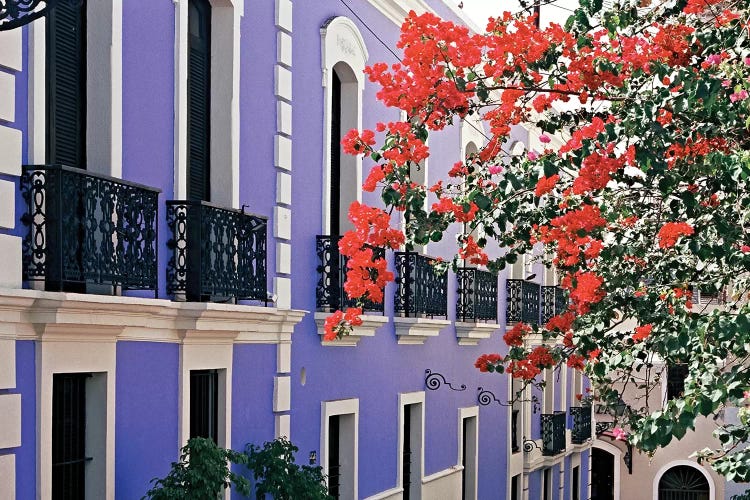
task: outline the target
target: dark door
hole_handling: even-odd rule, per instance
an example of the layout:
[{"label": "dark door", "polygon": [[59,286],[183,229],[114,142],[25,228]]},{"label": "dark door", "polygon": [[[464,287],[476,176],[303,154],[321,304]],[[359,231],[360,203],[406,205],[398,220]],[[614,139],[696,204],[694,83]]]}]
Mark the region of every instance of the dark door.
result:
[{"label": "dark door", "polygon": [[85,153],[86,135],[86,2],[58,2],[56,8],[48,10],[46,22],[46,161],[50,164],[61,164],[86,169],[86,157]]},{"label": "dark door", "polygon": [[613,455],[605,451],[598,448],[592,448],[592,466],[591,479],[592,483],[591,488],[592,495],[591,500],[614,500],[614,470],[615,464]]},{"label": "dark door", "polygon": [[86,446],[86,381],[90,374],[74,373],[76,374],[53,374],[52,417],[52,500],[85,500],[85,465],[89,459],[85,456]]},{"label": "dark door", "polygon": [[402,472],[403,500],[410,500],[412,457],[412,448],[411,443],[412,439],[411,432],[411,405],[405,405],[403,408],[403,429]]},{"label": "dark door", "polygon": [[189,37],[188,44],[188,124],[187,191],[188,199],[194,201],[210,201],[210,111],[211,75],[211,7],[208,0],[190,0],[188,14]]},{"label": "dark door", "polygon": [[333,71],[331,115],[331,133],[330,154],[331,158],[330,169],[330,236],[336,236],[340,235],[341,227],[340,229],[341,179],[341,118],[342,106],[341,81],[337,73]]},{"label": "dark door", "polygon": [[463,465],[462,473],[462,500],[466,500],[467,476],[467,452],[468,428],[468,424],[469,420],[465,417],[462,421],[462,467]]},{"label": "dark door", "polygon": [[336,415],[329,417],[329,429],[328,433],[329,441],[328,446],[329,450],[328,459],[328,492],[330,496],[337,500],[340,498],[340,475],[341,471],[340,458],[340,416]]}]

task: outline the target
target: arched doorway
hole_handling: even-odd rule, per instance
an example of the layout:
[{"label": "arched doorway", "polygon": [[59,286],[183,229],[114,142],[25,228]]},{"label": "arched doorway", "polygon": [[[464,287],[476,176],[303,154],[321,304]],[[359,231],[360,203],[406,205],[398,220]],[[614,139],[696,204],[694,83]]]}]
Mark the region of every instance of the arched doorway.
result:
[{"label": "arched doorway", "polygon": [[600,448],[595,447],[591,449],[592,456],[591,483],[591,500],[615,500],[615,456],[607,451]]},{"label": "arched doorway", "polygon": [[667,470],[660,479],[658,487],[658,500],[710,500],[710,487],[708,481],[703,473],[694,467],[686,465],[678,465]]}]

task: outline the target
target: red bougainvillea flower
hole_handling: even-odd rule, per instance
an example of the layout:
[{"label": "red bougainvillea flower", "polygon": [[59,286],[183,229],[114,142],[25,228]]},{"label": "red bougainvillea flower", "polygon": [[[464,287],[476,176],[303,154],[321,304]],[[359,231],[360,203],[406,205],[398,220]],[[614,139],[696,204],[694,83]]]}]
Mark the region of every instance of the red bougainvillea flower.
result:
[{"label": "red bougainvillea flower", "polygon": [[562,314],[551,317],[545,326],[546,330],[558,330],[562,332],[568,332],[571,328],[572,324],[575,319],[575,315],[571,310]]},{"label": "red bougainvillea flower", "polygon": [[576,354],[570,354],[567,361],[567,366],[571,368],[579,370],[583,370],[585,366],[584,363],[584,357],[580,355]]},{"label": "red bougainvillea flower", "polygon": [[489,354],[482,354],[476,361],[474,365],[477,368],[482,372],[488,372],[488,365],[494,365],[502,361],[503,359],[501,355],[496,353]]},{"label": "red bougainvillea flower", "polygon": [[681,236],[689,236],[694,234],[694,229],[690,224],[683,222],[670,222],[662,226],[657,235],[659,242],[659,248],[669,248],[673,247]]},{"label": "red bougainvillea flower", "polygon": [[635,332],[632,336],[633,342],[640,342],[646,339],[651,333],[653,327],[650,323],[646,325],[643,325],[635,328]]},{"label": "red bougainvillea flower", "polygon": [[549,177],[541,177],[537,182],[535,190],[535,196],[539,197],[553,190],[560,178],[560,176],[556,174]]},{"label": "red bougainvillea flower", "polygon": [[345,153],[353,155],[365,154],[372,149],[371,146],[375,144],[374,132],[370,130],[365,130],[360,134],[356,129],[352,129],[342,138],[341,143]]},{"label": "red bougainvillea flower", "polygon": [[470,234],[464,242],[463,247],[459,249],[459,256],[463,259],[468,260],[470,264],[485,265],[490,261],[488,255],[484,252]]},{"label": "red bougainvillea flower", "polygon": [[590,309],[591,305],[600,301],[605,297],[606,293],[602,288],[605,280],[593,272],[587,272],[579,271],[572,275],[565,276],[561,282],[561,287],[571,290],[570,297],[573,307],[578,314],[586,314]]},{"label": "red bougainvillea flower", "polygon": [[532,331],[531,330],[530,326],[524,323],[519,322],[510,330],[503,336],[503,339],[508,346],[523,346],[523,336]]}]

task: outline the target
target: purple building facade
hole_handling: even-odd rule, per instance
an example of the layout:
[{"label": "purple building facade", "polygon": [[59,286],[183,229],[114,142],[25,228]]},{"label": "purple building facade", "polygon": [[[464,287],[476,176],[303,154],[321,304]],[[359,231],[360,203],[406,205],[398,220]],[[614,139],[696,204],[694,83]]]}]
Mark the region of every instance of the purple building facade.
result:
[{"label": "purple building facade", "polygon": [[[554,276],[529,257],[496,278],[477,268],[435,276],[426,256],[448,257],[456,250],[452,236],[412,253],[393,252],[386,255],[401,284],[388,284],[382,309],[374,306],[352,336],[333,342],[322,341],[322,324],[330,312],[346,303],[341,293],[342,262],[335,239],[347,229],[346,208],[354,200],[379,205],[377,196],[359,188],[371,164],[342,154],[338,142],[347,130],[401,119],[400,111],[383,107],[362,71],[368,63],[396,63],[400,22],[411,9],[469,23],[450,2],[418,0],[129,0],[86,0],[81,7],[64,4],[31,24],[0,32],[0,340],[0,499],[56,499],[63,488],[75,488],[87,498],[141,498],[153,477],[163,477],[190,436],[204,435],[237,450],[287,435],[300,449],[298,461],[323,465],[332,495],[342,499],[589,499],[591,411],[577,407],[586,381],[568,369],[546,373],[545,391],[526,390],[522,401],[506,404],[519,387],[504,375],[479,373],[473,365],[479,354],[506,350],[501,334],[516,321],[542,321],[563,304]],[[481,123],[465,121],[429,137],[431,156],[413,176],[429,185],[444,177],[455,162],[482,147],[486,138]],[[519,128],[509,149],[539,148],[533,134]]]}]

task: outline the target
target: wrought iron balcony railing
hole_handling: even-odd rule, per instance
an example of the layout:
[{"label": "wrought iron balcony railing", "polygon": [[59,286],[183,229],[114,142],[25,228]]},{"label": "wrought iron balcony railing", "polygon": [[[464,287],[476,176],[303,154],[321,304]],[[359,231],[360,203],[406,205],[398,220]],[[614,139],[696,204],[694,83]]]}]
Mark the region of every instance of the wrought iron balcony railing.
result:
[{"label": "wrought iron balcony railing", "polygon": [[406,317],[435,316],[447,317],[447,273],[437,273],[434,264],[436,259],[412,252],[395,252],[395,264],[397,272],[397,289],[395,299],[395,311],[402,314]]},{"label": "wrought iron balcony railing", "polygon": [[[316,239],[316,251],[318,258],[318,265],[317,270],[319,278],[316,287],[316,308],[320,311],[328,312],[356,306],[356,301],[348,297],[344,289],[344,284],[346,279],[348,258],[341,254],[338,246],[341,236],[332,236],[318,235]],[[362,308],[368,311],[383,312],[383,303],[378,303],[366,301]],[[383,257],[385,252],[382,248],[376,248],[373,253],[377,257]]]},{"label": "wrought iron balcony railing", "polygon": [[464,267],[457,270],[458,289],[457,294],[456,316],[458,321],[469,322],[489,321],[493,322],[497,320],[498,294],[498,288],[497,277],[490,272],[473,268]]},{"label": "wrought iron balcony railing", "polygon": [[267,301],[267,218],[232,209],[223,208],[204,201],[167,201],[167,223],[173,234],[167,245],[174,251],[167,265],[167,289],[170,294],[184,293],[186,301],[196,301],[227,300],[225,299]]},{"label": "wrought iron balcony railing", "polygon": [[48,291],[62,291],[116,293],[120,290],[157,290],[157,241],[158,195],[160,190],[75,168],[56,165],[43,166],[24,166],[21,181],[21,191],[26,204],[26,211],[21,220],[29,228],[23,243],[23,278],[30,282],[43,282]]},{"label": "wrought iron balcony railing", "polygon": [[553,414],[541,414],[542,442],[542,451],[543,455],[548,456],[556,455],[565,451],[566,443],[566,412],[562,411],[555,411]]},{"label": "wrought iron balcony railing", "polygon": [[564,290],[558,286],[541,286],[541,315],[540,320],[543,325],[547,323],[553,316],[558,315],[564,312],[568,306],[566,295]]},{"label": "wrought iron balcony railing", "polygon": [[718,290],[711,287],[705,287],[702,289],[699,287],[693,287],[693,303],[703,306],[708,305],[725,305],[727,302],[729,297],[728,288],[724,287]]},{"label": "wrought iron balcony railing", "polygon": [[511,323],[523,322],[534,325],[538,324],[540,316],[540,285],[529,281],[518,279],[508,279],[506,283],[507,297],[506,322]]},{"label": "wrought iron balcony railing", "polygon": [[591,413],[593,409],[589,406],[585,406],[581,407],[570,407],[570,412],[572,419],[572,432],[571,441],[575,444],[581,444],[592,438]]}]

